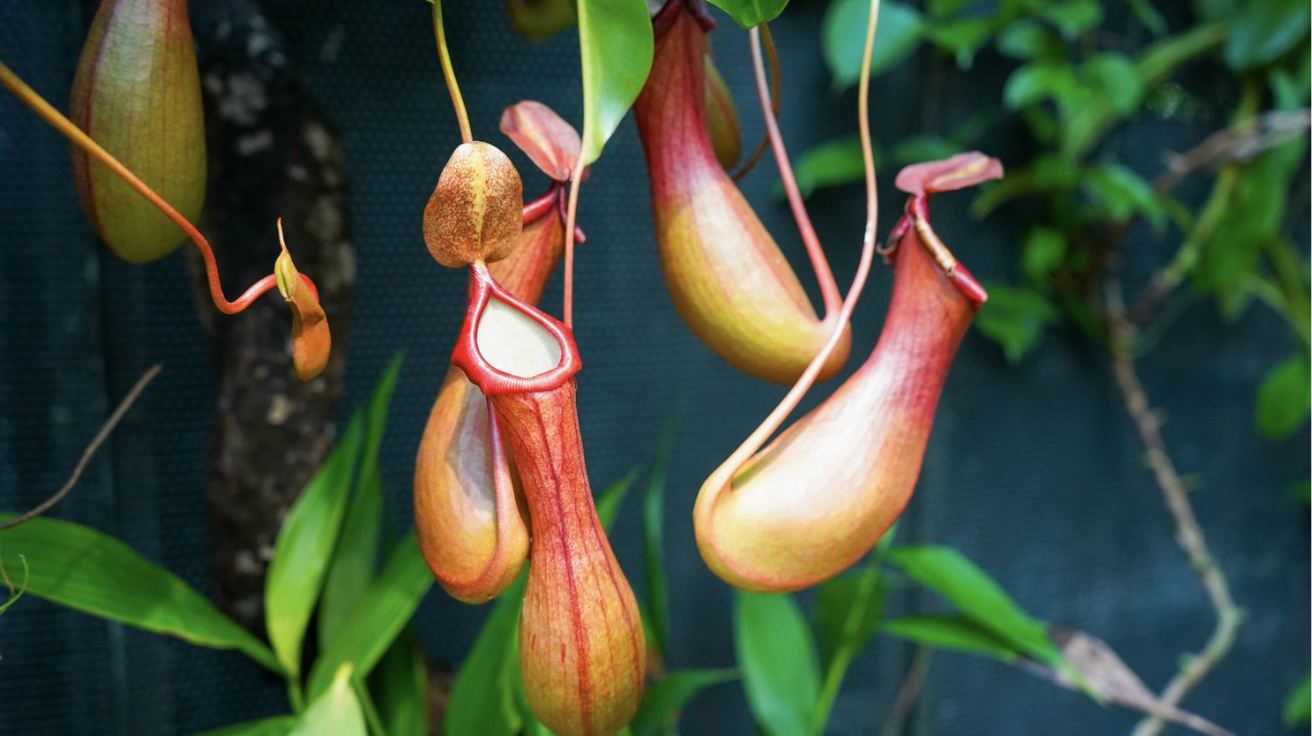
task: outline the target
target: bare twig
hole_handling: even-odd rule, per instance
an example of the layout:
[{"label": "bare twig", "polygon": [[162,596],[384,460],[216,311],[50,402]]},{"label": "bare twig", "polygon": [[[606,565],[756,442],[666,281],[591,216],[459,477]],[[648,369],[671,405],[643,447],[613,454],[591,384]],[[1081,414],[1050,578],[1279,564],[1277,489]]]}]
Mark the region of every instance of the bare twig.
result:
[{"label": "bare twig", "polygon": [[[1187,490],[1167,452],[1158,417],[1152,410],[1132,359],[1132,346],[1136,336],[1134,326],[1126,314],[1119,283],[1113,280],[1108,283],[1105,296],[1106,315],[1112,368],[1127,409],[1146,451],[1146,460],[1164,496],[1168,508],[1175,522],[1177,542],[1185,553],[1216,613],[1217,619],[1215,629],[1201,651],[1187,659],[1162,693],[1160,700],[1166,707],[1175,707],[1226,656],[1234,642],[1243,614],[1233,601],[1225,575],[1211,554],[1187,496]],[[1160,718],[1150,717],[1140,721],[1132,736],[1157,736],[1167,723]]]},{"label": "bare twig", "polygon": [[161,370],[161,366],[157,364],[152,366],[145,372],[119,404],[87,446],[69,478],[62,487],[42,503],[25,513],[0,525],[0,531],[18,526],[48,511],[62,500],[77,484],[93,456],[147,386]]},{"label": "bare twig", "polygon": [[900,689],[892,711],[879,736],[898,736],[902,733],[906,719],[918,698],[932,658],[933,648],[923,646],[918,648]]}]

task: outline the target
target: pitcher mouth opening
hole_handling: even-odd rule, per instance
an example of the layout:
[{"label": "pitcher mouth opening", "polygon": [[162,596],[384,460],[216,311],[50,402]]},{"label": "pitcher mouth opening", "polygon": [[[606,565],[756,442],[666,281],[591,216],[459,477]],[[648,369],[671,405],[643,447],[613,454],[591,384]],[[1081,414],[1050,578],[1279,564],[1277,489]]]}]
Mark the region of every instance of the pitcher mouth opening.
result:
[{"label": "pitcher mouth opening", "polygon": [[470,265],[470,296],[465,320],[451,360],[487,396],[547,391],[560,387],[580,370],[581,363],[571,331],[565,325],[511,294],[493,279],[484,263]]}]

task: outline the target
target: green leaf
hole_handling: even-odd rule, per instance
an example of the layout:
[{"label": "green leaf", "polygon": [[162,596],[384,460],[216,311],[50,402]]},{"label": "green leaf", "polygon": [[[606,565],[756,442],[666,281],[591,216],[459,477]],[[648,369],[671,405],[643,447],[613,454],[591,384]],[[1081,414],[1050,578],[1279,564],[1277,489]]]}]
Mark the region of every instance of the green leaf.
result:
[{"label": "green leaf", "polygon": [[1053,24],[1066,39],[1074,39],[1101,23],[1103,18],[1102,6],[1095,0],[1065,0],[1067,1],[1045,4],[1040,17]]},{"label": "green leaf", "polygon": [[315,698],[296,724],[290,736],[367,736],[367,730],[360,702],[351,684],[353,670],[349,664],[342,664],[333,677],[330,685],[322,694]]},{"label": "green leaf", "polygon": [[644,86],[653,60],[653,30],[645,0],[578,0],[577,8],[582,68],[584,120],[582,136],[582,164],[587,165],[595,161]]},{"label": "green leaf", "polygon": [[955,615],[924,615],[903,617],[885,622],[880,628],[881,632],[902,639],[931,647],[991,657],[1006,662],[1012,662],[1019,656],[1017,651],[992,633],[969,618]]},{"label": "green leaf", "polygon": [[596,506],[599,519],[604,529],[609,532],[618,514],[621,505],[636,476],[636,471],[632,471],[605,488],[596,498]]},{"label": "green leaf", "polygon": [[429,728],[427,669],[414,627],[407,625],[375,668],[373,675],[369,678],[374,699],[387,736],[427,736]]},{"label": "green leaf", "polygon": [[807,736],[812,713],[819,700],[820,672],[815,643],[803,616],[795,601],[787,595],[767,595],[736,591],[735,630],[736,648],[749,706],[758,724],[768,736]]},{"label": "green leaf", "polygon": [[299,674],[302,646],[306,628],[320,593],[328,563],[337,539],[361,445],[364,418],[357,413],[319,471],[310,482],[288,514],[276,542],[274,557],[269,565],[265,589],[266,629],[279,661],[285,670],[295,676]]},{"label": "green leaf", "polygon": [[[803,198],[808,198],[816,189],[839,186],[864,180],[864,167],[859,137],[852,135],[828,141],[805,151],[794,167],[794,175],[799,190]],[[776,198],[783,199],[786,193],[781,183],[777,183],[774,192]]]},{"label": "green leaf", "polygon": [[973,63],[974,58],[979,49],[992,37],[995,27],[993,19],[985,17],[967,18],[925,25],[925,32],[929,39],[939,48],[952,54],[959,69],[968,69]]},{"label": "green leaf", "polygon": [[996,44],[999,52],[1005,56],[1020,59],[1061,60],[1066,56],[1067,44],[1052,30],[1034,21],[1019,21],[1008,26],[997,36]]},{"label": "green leaf", "polygon": [[737,679],[738,673],[733,669],[705,670],[690,669],[672,672],[648,689],[636,714],[630,724],[633,736],[652,736],[663,732],[666,727],[673,723],[678,713],[688,702],[705,688]]},{"label": "green leaf", "polygon": [[[23,569],[25,557],[29,570],[27,589],[28,594],[80,611],[156,633],[178,637],[193,644],[212,648],[238,650],[274,672],[283,672],[269,648],[225,615],[179,577],[145,558],[118,539],[76,523],[49,518],[36,518],[0,533],[0,562],[8,570]],[[0,514],[0,522],[12,519],[16,514]]]},{"label": "green leaf", "polygon": [[1306,504],[1312,501],[1312,482],[1305,480],[1294,482],[1290,490],[1291,495],[1296,499]]},{"label": "green leaf", "polygon": [[1312,673],[1309,673],[1290,691],[1284,703],[1282,719],[1285,727],[1291,729],[1301,726],[1306,726],[1312,718]]},{"label": "green leaf", "polygon": [[[814,613],[823,667],[827,669],[839,647],[846,642],[857,652],[864,647],[877,630],[883,615],[884,601],[889,586],[879,577],[876,567],[867,567],[856,573],[832,578],[819,587]],[[858,615],[850,637],[848,632],[849,618]]]},{"label": "green leaf", "polygon": [[1044,61],[1028,63],[1016,69],[1007,80],[1004,87],[1004,103],[1009,109],[1016,110],[1042,101],[1049,98],[1068,99],[1071,93],[1077,86],[1076,77],[1070,66],[1063,62],[1053,62]]},{"label": "green leaf", "polygon": [[[866,30],[869,17],[869,0],[835,0],[829,6],[824,17],[822,33],[823,54],[832,76],[834,89],[840,92],[854,85],[860,77]],[[895,0],[884,0],[880,7],[877,33],[873,48],[870,74],[875,76],[894,67],[915,49],[922,37],[924,25],[918,11],[909,5]]]},{"label": "green leaf", "polygon": [[1236,17],[1231,20],[1223,49],[1223,58],[1233,71],[1242,72],[1272,63],[1294,48],[1297,44],[1309,35],[1310,5],[1303,0],[1255,0],[1242,3]]},{"label": "green leaf", "polygon": [[310,675],[308,692],[312,698],[328,689],[334,672],[342,665],[349,663],[354,666],[356,678],[363,681],[409,621],[414,611],[433,584],[433,577],[418,548],[415,536],[411,533],[401,540],[391,552],[381,572],[342,625],[341,632],[315,662]]},{"label": "green leaf", "polygon": [[1047,634],[1045,624],[1024,612],[997,583],[975,564],[955,550],[941,546],[907,546],[892,550],[889,555],[890,562],[899,567],[911,578],[935,591],[956,605],[966,617],[997,637],[1009,646],[1046,664],[1055,665],[1063,661],[1058,649]]},{"label": "green leaf", "polygon": [[648,606],[652,633],[651,642],[658,653],[665,653],[668,633],[669,608],[667,583],[663,565],[664,498],[670,460],[677,435],[679,413],[677,409],[668,420],[660,438],[648,483],[644,504],[644,532]]},{"label": "green leaf", "polygon": [[743,28],[749,28],[776,19],[786,6],[789,0],[710,0],[711,3],[727,13]]},{"label": "green leaf", "polygon": [[358,480],[325,579],[317,624],[320,648],[325,649],[336,635],[345,620],[367,589],[375,573],[381,532],[382,506],[382,483],[378,458],[391,398],[403,357],[399,355],[393,359],[376,388],[367,410],[365,436]]},{"label": "green leaf", "polygon": [[1067,242],[1064,234],[1057,229],[1042,227],[1034,227],[1029,232],[1023,245],[1022,262],[1025,273],[1032,282],[1039,285],[1048,285],[1052,275],[1063,263],[1067,252]]},{"label": "green leaf", "polygon": [[1144,89],[1137,68],[1130,58],[1122,54],[1113,52],[1097,54],[1088,59],[1080,68],[1080,76],[1099,98],[1110,104],[1112,110],[1119,115],[1128,115],[1138,109],[1143,97]]},{"label": "green leaf", "polygon": [[1306,355],[1301,354],[1290,357],[1273,368],[1263,380],[1259,388],[1255,410],[1255,419],[1257,427],[1267,438],[1276,439],[1287,437],[1306,424],[1312,407],[1312,375]]},{"label": "green leaf", "polygon": [[1045,327],[1056,322],[1059,316],[1055,307],[1041,294],[1032,290],[989,282],[986,286],[989,296],[977,315],[974,324],[986,336],[1001,346],[1009,363],[1017,364],[1036,347]]},{"label": "green leaf", "polygon": [[296,717],[289,715],[278,716],[240,723],[201,733],[193,736],[287,736],[296,723]]},{"label": "green leaf", "polygon": [[525,571],[510,588],[503,592],[480,630],[468,655],[459,670],[451,691],[450,700],[444,718],[444,733],[448,736],[514,736],[521,729],[522,721],[515,694],[519,681],[517,644],[520,609],[527,575]]},{"label": "green leaf", "polygon": [[1107,164],[1086,168],[1083,179],[1084,183],[1107,218],[1117,222],[1124,222],[1136,215],[1142,215],[1159,231],[1166,223],[1166,212],[1151,185],[1127,167],[1114,164]]}]

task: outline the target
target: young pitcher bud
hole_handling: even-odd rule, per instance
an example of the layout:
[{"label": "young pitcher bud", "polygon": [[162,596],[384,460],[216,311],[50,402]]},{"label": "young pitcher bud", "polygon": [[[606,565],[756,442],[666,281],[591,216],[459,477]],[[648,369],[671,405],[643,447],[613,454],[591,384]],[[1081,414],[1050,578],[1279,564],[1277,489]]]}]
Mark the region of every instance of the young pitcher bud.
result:
[{"label": "young pitcher bud", "polygon": [[431,254],[441,265],[453,268],[464,267],[476,261],[494,262],[508,256],[517,243],[522,227],[522,182],[510,159],[494,145],[477,141],[460,145],[451,156],[425,209],[423,223],[424,238]]},{"label": "young pitcher bud", "polygon": [[741,155],[742,141],[739,118],[733,98],[714,63],[711,53],[704,54],[706,124],[715,155],[721,166],[727,169],[733,167]]},{"label": "young pitcher bud", "polygon": [[[206,158],[201,91],[185,0],[103,0],[95,17],[77,68],[70,106],[70,119],[142,179],[188,220],[198,220],[203,205],[206,179]],[[84,210],[101,239],[119,258],[137,263],[155,260],[175,250],[185,239],[184,233],[164,215],[105,167],[74,146],[72,156],[75,184]]]},{"label": "young pitcher bud", "polygon": [[320,375],[326,366],[331,352],[331,335],[325,313],[319,301],[317,289],[311,281],[297,271],[284,244],[282,252],[276,261],[274,271],[278,289],[291,310],[292,320],[292,346],[294,369],[299,380],[306,383]]}]

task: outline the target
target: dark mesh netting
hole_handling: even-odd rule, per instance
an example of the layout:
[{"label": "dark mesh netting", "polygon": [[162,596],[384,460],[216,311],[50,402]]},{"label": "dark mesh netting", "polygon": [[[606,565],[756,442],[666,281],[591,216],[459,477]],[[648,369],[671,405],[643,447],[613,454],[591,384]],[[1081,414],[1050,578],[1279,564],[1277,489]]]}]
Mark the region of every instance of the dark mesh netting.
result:
[{"label": "dark mesh netting", "polygon": [[[117,261],[99,245],[77,205],[65,141],[9,96],[0,98],[0,509],[27,509],[60,485],[113,405],[152,362],[165,368],[55,515],[115,534],[204,592],[214,589],[207,567],[205,483],[215,408],[216,373],[184,256],[136,267]],[[1214,615],[1185,560],[1101,350],[1070,328],[1051,330],[1038,354],[1015,368],[979,333],[968,334],[946,386],[920,484],[901,527],[902,539],[952,545],[976,561],[1037,617],[1096,634],[1156,689],[1211,632]],[[420,213],[459,135],[435,55],[427,5],[419,0],[271,0],[262,4],[291,60],[342,136],[357,271],[342,416],[365,399],[393,353],[407,351],[381,454],[393,528],[410,526],[411,477],[418,439],[463,316],[465,275],[435,266],[422,243]],[[676,405],[685,407],[666,498],[667,570],[671,583],[670,667],[732,667],[731,590],[708,571],[695,550],[690,512],[700,482],[781,397],[783,389],[744,376],[714,356],[684,328],[663,288],[654,248],[643,155],[632,121],[624,122],[582,190],[575,329],[585,368],[579,376],[579,411],[594,487],[650,462],[661,428]],[[1233,652],[1186,704],[1239,734],[1275,734],[1284,693],[1309,667],[1308,510],[1285,490],[1308,472],[1307,430],[1284,442],[1265,441],[1252,426],[1252,401],[1264,371],[1295,349],[1294,339],[1273,313],[1256,307],[1232,325],[1201,303],[1188,310],[1140,366],[1154,405],[1166,411],[1165,437],[1179,465],[1194,481],[1196,511],[1248,617]],[[204,649],[103,621],[28,597],[0,618],[0,733],[27,736],[63,734],[183,734],[286,711],[284,685],[239,654]],[[576,34],[533,45],[512,32],[500,2],[448,2],[451,48],[477,134],[509,151],[534,196],[547,182],[495,129],[503,107],[526,98],[542,100],[577,124],[581,119]],[[1138,718],[993,661],[937,653],[909,734],[1126,734]],[[784,62],[782,127],[793,153],[855,129],[855,91],[834,95],[817,46],[825,3],[796,0],[774,30]],[[0,0],[0,58],[63,109],[93,4],[67,0]],[[1102,155],[1152,176],[1166,150],[1185,150],[1222,125],[1235,91],[1197,69],[1188,85],[1215,107],[1187,121],[1142,117],[1110,139]],[[1015,206],[977,223],[966,216],[969,194],[942,196],[934,205],[939,233],[982,280],[1012,280],[1025,212]],[[879,730],[915,651],[885,637],[857,658],[833,713],[831,734],[872,734]],[[924,53],[874,84],[875,136],[887,145],[919,129],[930,61]],[[856,266],[864,217],[863,192],[853,187],[811,197],[812,216],[844,289]],[[487,609],[465,606],[433,589],[415,618],[425,651],[450,669],[462,660]],[[969,73],[946,74],[937,133],[997,103],[1009,63],[985,51]],[[741,112],[748,146],[761,134],[745,35],[717,11],[716,56]],[[738,684],[711,688],[683,712],[681,732],[690,736],[755,733]],[[814,284],[787,208],[772,193],[777,174],[769,157],[742,187],[805,281]],[[892,279],[877,266],[854,322],[853,370],[875,342]],[[633,496],[612,532],[618,557],[643,598],[641,505]],[[1123,249],[1138,279],[1169,254],[1178,241],[1140,226]],[[1027,160],[1022,129],[993,126],[985,148],[1008,163]],[[902,206],[889,167],[881,172],[882,235]],[[942,604],[904,592],[889,599],[893,614]],[[197,24],[229,0],[192,3]],[[562,294],[557,276],[542,303],[557,312]],[[822,384],[807,407],[831,390]]]}]

